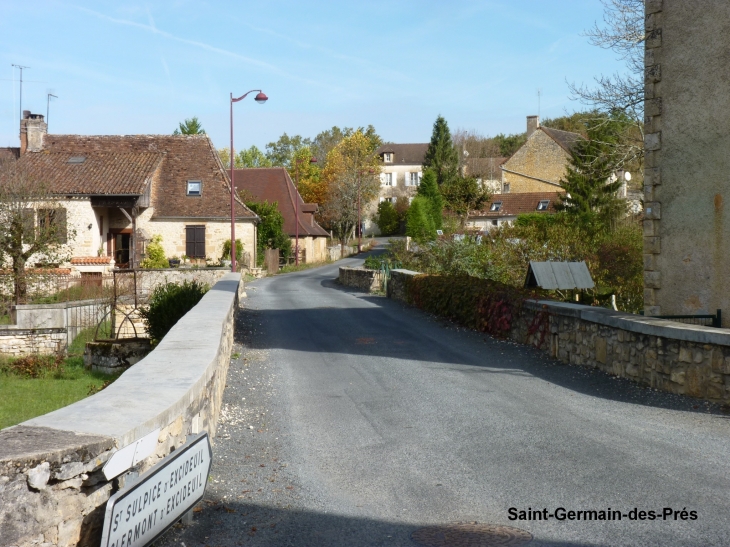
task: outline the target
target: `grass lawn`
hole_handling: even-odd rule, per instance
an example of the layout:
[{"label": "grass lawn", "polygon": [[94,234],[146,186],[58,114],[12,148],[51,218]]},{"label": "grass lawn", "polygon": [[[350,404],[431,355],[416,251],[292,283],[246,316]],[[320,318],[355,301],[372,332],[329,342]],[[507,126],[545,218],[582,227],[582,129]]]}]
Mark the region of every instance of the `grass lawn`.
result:
[{"label": "grass lawn", "polygon": [[82,355],[85,342],[93,337],[93,329],[89,329],[79,334],[69,349],[69,355],[58,369],[43,370],[35,379],[17,373],[12,370],[10,359],[0,363],[0,429],[13,425],[68,405],[98,391],[108,382],[113,381],[117,377],[87,370],[83,365]]}]

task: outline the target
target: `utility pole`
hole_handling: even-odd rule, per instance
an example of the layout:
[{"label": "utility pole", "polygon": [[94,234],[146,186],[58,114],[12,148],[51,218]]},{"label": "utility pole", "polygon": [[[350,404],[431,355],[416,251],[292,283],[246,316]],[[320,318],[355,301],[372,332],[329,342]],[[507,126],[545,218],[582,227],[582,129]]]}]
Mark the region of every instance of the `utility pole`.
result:
[{"label": "utility pole", "polygon": [[59,98],[57,96],[50,92],[48,92],[47,97],[47,108],[46,123],[48,128],[49,118],[49,111],[50,101],[51,97],[55,98]]},{"label": "utility pole", "polygon": [[20,101],[19,114],[20,114],[19,118],[22,119],[22,96],[23,74],[23,69],[26,69],[31,67],[14,64],[11,65],[14,67],[19,68],[20,72]]}]

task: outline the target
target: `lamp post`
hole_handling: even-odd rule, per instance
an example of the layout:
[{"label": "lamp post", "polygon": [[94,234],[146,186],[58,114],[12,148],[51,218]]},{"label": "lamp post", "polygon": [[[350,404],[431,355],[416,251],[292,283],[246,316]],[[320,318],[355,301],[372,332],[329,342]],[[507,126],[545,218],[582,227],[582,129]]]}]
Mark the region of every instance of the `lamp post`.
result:
[{"label": "lamp post", "polygon": [[358,222],[357,226],[358,236],[358,253],[362,253],[362,246],[361,242],[362,236],[361,211],[361,182],[363,173],[373,174],[375,172],[371,169],[366,170],[358,170],[358,202],[357,206],[358,212]]},{"label": "lamp post", "polygon": [[231,271],[236,273],[236,255],[235,224],[235,181],[234,183],[235,173],[234,149],[233,140],[234,133],[233,118],[233,103],[241,101],[249,94],[255,91],[258,92],[255,98],[256,103],[263,104],[269,99],[260,89],[252,90],[237,98],[233,98],[232,92],[230,95],[230,165],[231,197],[230,199],[231,213]]},{"label": "lamp post", "polygon": [[[299,164],[303,162],[305,158],[295,159],[295,178],[296,184],[295,207],[295,265],[299,266],[299,214],[298,216],[299,209],[298,205],[299,197],[298,184],[299,186]],[[310,157],[309,163],[316,163],[317,159],[314,157]]]}]

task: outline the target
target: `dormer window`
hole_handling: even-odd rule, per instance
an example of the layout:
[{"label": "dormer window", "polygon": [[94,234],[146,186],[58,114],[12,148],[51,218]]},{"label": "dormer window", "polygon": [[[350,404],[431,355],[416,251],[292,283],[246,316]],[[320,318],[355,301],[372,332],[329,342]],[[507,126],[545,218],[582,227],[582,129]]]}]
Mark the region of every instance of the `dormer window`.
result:
[{"label": "dormer window", "polygon": [[85,156],[73,156],[72,158],[71,156],[67,162],[69,164],[81,164],[85,162],[86,158]]},{"label": "dormer window", "polygon": [[188,196],[202,196],[202,181],[198,180],[188,180],[187,183],[187,192],[186,192]]},{"label": "dormer window", "polygon": [[393,153],[387,152],[383,154],[383,158],[385,163],[392,163],[393,161]]},{"label": "dormer window", "polygon": [[537,207],[537,211],[546,211],[548,208],[549,204],[549,200],[540,200]]},{"label": "dormer window", "polygon": [[502,202],[501,201],[497,201],[492,203],[490,208],[490,212],[496,212],[500,211],[502,206]]}]

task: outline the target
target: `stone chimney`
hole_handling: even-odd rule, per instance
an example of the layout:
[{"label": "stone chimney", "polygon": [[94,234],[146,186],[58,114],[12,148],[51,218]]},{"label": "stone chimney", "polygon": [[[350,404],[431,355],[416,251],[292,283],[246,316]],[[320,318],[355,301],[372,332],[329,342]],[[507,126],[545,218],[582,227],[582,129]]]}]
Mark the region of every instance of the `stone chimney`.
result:
[{"label": "stone chimney", "polygon": [[44,116],[39,114],[33,114],[27,110],[23,110],[23,118],[20,123],[20,154],[22,155],[27,152],[37,152],[42,150],[44,138],[47,133],[47,125],[44,120]]},{"label": "stone chimney", "polygon": [[540,127],[539,117],[535,115],[527,116],[527,120],[526,133],[528,139],[536,129]]}]

